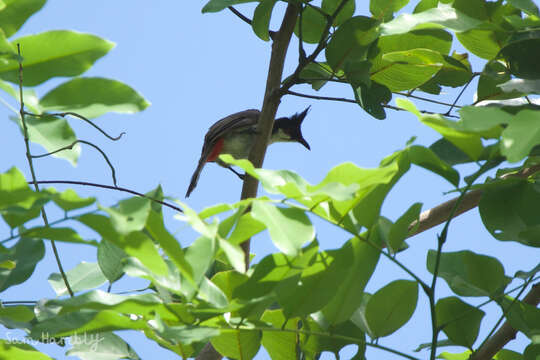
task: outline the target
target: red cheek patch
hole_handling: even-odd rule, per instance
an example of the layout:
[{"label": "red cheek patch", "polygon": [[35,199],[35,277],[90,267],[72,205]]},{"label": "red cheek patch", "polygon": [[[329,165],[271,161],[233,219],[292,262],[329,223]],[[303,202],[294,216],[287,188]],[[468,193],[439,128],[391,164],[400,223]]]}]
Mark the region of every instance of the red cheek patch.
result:
[{"label": "red cheek patch", "polygon": [[206,161],[207,162],[214,162],[218,157],[221,153],[222,150],[224,146],[224,138],[220,138],[215,144],[212,149]]}]

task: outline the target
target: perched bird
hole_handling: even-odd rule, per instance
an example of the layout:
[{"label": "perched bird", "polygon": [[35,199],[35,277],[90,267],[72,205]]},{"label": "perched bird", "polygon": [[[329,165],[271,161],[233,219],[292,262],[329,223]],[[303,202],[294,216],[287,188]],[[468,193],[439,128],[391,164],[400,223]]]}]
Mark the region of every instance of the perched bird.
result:
[{"label": "perched bird", "polygon": [[[244,159],[248,158],[257,135],[257,125],[260,114],[260,110],[250,109],[230,115],[218,121],[210,127],[205,137],[201,155],[196,169],[192,176],[186,195],[187,198],[196,187],[201,171],[207,162],[216,162],[221,166],[225,167],[232,171],[241,178],[244,177],[231,167],[220,160],[218,155],[225,154],[229,154],[238,159]],[[297,142],[310,149],[309,145],[302,135],[301,129],[301,125],[309,109],[309,107],[302,112],[294,114],[290,117],[284,117],[276,119],[274,123],[269,144],[277,142]]]}]

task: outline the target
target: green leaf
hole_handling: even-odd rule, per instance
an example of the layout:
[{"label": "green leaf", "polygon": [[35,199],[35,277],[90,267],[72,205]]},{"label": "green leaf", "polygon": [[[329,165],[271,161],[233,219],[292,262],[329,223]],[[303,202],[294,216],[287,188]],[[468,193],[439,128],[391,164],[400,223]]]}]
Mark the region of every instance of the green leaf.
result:
[{"label": "green leaf", "polygon": [[240,217],[235,227],[229,236],[228,241],[233,244],[241,244],[246,240],[266,229],[266,225],[255,219],[253,217],[251,213],[246,213]]},{"label": "green leaf", "polygon": [[102,272],[108,280],[108,281],[112,283],[118,280],[124,274],[123,267],[123,260],[129,256],[125,252],[113,243],[105,239],[102,239],[98,246],[97,257],[98,264]]},{"label": "green leaf", "polygon": [[466,31],[476,27],[481,23],[481,21],[468,16],[453,8],[451,5],[440,2],[437,7],[413,14],[403,14],[388,22],[381,25],[381,35],[389,35],[406,33],[412,30],[420,28],[440,28],[440,25],[448,29],[458,32]]},{"label": "green leaf", "polygon": [[515,79],[512,79],[504,83],[497,85],[500,88],[505,92],[509,92],[516,91],[522,93],[540,94],[540,80]]},{"label": "green leaf", "polygon": [[[49,116],[38,117],[26,116],[26,123],[28,130],[29,140],[43,146],[47,152],[52,152],[72,144],[77,140],[74,132],[66,119],[57,117]],[[64,159],[68,161],[75,167],[82,148],[76,143],[71,149],[67,149],[56,153],[51,156]],[[10,117],[11,120],[15,121],[23,132],[22,123],[19,118]]]},{"label": "green leaf", "polygon": [[405,99],[397,99],[396,102],[398,106],[413,113],[419,118],[421,122],[435,130],[474,160],[477,160],[480,156],[483,150],[482,142],[479,135],[462,131],[457,123],[447,119],[440,115],[424,115],[419,112],[413,103]]},{"label": "green leaf", "polygon": [[5,7],[0,8],[0,28],[4,33],[6,37],[10,37],[19,30],[19,29],[27,20],[31,16],[42,8],[46,1],[47,0],[3,0]]},{"label": "green leaf", "polygon": [[73,189],[67,189],[64,191],[59,193],[53,188],[48,188],[44,190],[52,195],[51,197],[55,204],[65,211],[69,211],[78,209],[86,207],[91,205],[96,202],[96,198],[94,197],[81,198]]},{"label": "green leaf", "polygon": [[35,238],[45,239],[64,242],[71,243],[75,243],[88,245],[97,246],[97,241],[93,240],[86,240],[81,237],[74,229],[70,228],[58,228],[46,226],[41,227],[37,227],[29,229],[25,234],[25,236]]},{"label": "green leaf", "polygon": [[269,41],[269,28],[270,20],[272,12],[277,0],[261,0],[255,9],[252,21],[252,27],[256,35],[260,38],[265,41]]},{"label": "green leaf", "polygon": [[47,355],[40,352],[28,344],[24,343],[15,342],[3,339],[0,339],[0,351],[5,359],[14,360],[25,360],[29,359],[38,360],[54,360]]},{"label": "green leaf", "polygon": [[[86,290],[95,288],[104,284],[107,280],[103,273],[101,271],[97,263],[88,263],[83,261],[74,268],[66,272],[68,282],[71,288],[75,293]],[[51,286],[59,297],[60,296],[68,294],[67,288],[60,273],[53,273],[49,276],[48,280]]]},{"label": "green leaf", "polygon": [[228,330],[222,330],[220,335],[211,339],[211,342],[214,348],[221,354],[226,357],[247,360],[252,359],[257,353],[260,347],[261,341],[261,332],[248,330],[237,330],[232,329]]},{"label": "green leaf", "polygon": [[499,61],[490,61],[485,65],[478,82],[477,92],[476,96],[478,102],[485,100],[508,99],[522,96],[520,92],[513,91],[509,93],[502,90],[498,85],[505,83],[511,79],[510,71]]},{"label": "green leaf", "polygon": [[535,306],[527,304],[521,301],[515,300],[509,297],[506,297],[499,302],[508,321],[513,328],[523,333],[533,341],[540,331],[540,310]]},{"label": "green leaf", "polygon": [[474,161],[470,157],[457,147],[449,141],[443,137],[438,140],[430,145],[429,149],[433,151],[441,160],[445,162],[449,165],[455,165]]},{"label": "green leaf", "polygon": [[523,181],[512,181],[512,182],[498,186],[486,188],[483,192],[479,207],[480,214],[485,227],[496,239],[504,241],[517,241],[523,244],[531,246],[540,247],[540,241],[538,236],[540,229],[540,220],[536,215],[540,209],[540,193],[534,185]]},{"label": "green leaf", "polygon": [[[510,280],[504,274],[504,269],[501,263],[495,258],[474,253],[470,251],[460,251],[458,252],[449,252],[441,254],[438,276],[442,277],[448,284],[454,293],[460,296],[487,296],[492,297],[502,292]],[[430,250],[427,257],[427,268],[429,272],[433,274],[436,260],[436,251]]]},{"label": "green leaf", "polygon": [[360,106],[369,114],[375,118],[381,120],[386,118],[386,114],[383,105],[387,104],[391,99],[392,95],[390,89],[384,85],[380,84],[375,81],[371,81],[371,87],[361,83],[357,88],[353,88],[355,99]]},{"label": "green leaf", "polygon": [[233,5],[251,2],[256,2],[260,0],[211,0],[206,3],[206,4],[202,9],[202,13],[213,12],[218,12],[228,7]]},{"label": "green leaf", "polygon": [[393,252],[398,252],[401,248],[405,240],[409,234],[409,227],[414,221],[418,220],[421,211],[422,205],[421,203],[416,203],[411,205],[407,211],[399,217],[393,225],[392,225],[388,234],[388,242],[389,248]]},{"label": "green leaf", "polygon": [[110,215],[112,224],[117,232],[124,235],[134,231],[138,231],[143,229],[146,223],[151,210],[150,200],[139,197],[133,197],[119,202],[118,207],[112,208],[107,208],[103,207],[102,209]]},{"label": "green leaf", "polygon": [[[15,44],[19,43],[22,51],[24,74],[24,86],[36,86],[54,77],[63,76],[78,76],[90,68],[96,60],[108,53],[115,44],[94,35],[64,30],[56,30],[22,37],[11,41]],[[12,60],[0,70],[0,78],[18,84],[18,65],[17,61]]]},{"label": "green leaf", "polygon": [[502,155],[506,156],[509,162],[518,162],[527,157],[533,148],[540,143],[540,111],[536,110],[522,110],[512,117],[512,119],[508,127],[502,132],[501,153]]},{"label": "green leaf", "polygon": [[528,79],[540,79],[540,70],[538,67],[537,59],[540,58],[540,29],[527,29],[515,33],[508,41],[506,45],[501,49],[500,53],[504,58],[508,65],[511,73],[516,77]]},{"label": "green leaf", "polygon": [[368,281],[371,277],[379,260],[380,252],[375,249],[358,238],[353,238],[342,247],[343,251],[347,251],[352,257],[351,261],[346,262],[349,266],[349,271],[345,274],[340,282],[333,298],[323,309],[322,312],[329,324],[337,324],[348,320],[354,312],[360,305],[362,300],[361,295]]},{"label": "green leaf", "polygon": [[29,210],[32,206],[42,195],[31,190],[22,172],[17,167],[12,167],[4,173],[0,173],[0,209],[5,209],[14,206],[22,207]]},{"label": "green leaf", "polygon": [[414,164],[424,168],[434,173],[439,175],[448,181],[453,185],[457,187],[459,184],[460,177],[458,172],[448,164],[441,159],[435,152],[428,148],[417,145],[412,145],[407,148],[410,161]]},{"label": "green leaf", "polygon": [[540,344],[532,342],[525,349],[524,353],[523,354],[523,359],[526,360],[537,360],[540,356]]},{"label": "green leaf", "polygon": [[267,351],[272,360],[281,360],[294,359],[298,358],[297,353],[297,336],[294,332],[298,327],[299,319],[286,319],[281,310],[266,310],[261,319],[261,320],[270,324],[274,328],[291,330],[291,332],[284,332],[264,331],[262,335],[262,344]]},{"label": "green leaf", "polygon": [[529,14],[530,15],[536,15],[536,16],[540,15],[539,9],[533,0],[508,0],[507,2],[513,6]]},{"label": "green leaf", "polygon": [[70,342],[74,346],[66,352],[66,356],[76,356],[83,360],[106,360],[127,359],[136,360],[141,359],[134,351],[123,339],[111,332],[99,333],[89,339],[88,338],[75,335],[70,338]]},{"label": "green leaf", "polygon": [[455,354],[446,352],[444,352],[438,355],[437,358],[448,360],[467,360],[470,358],[472,351],[468,350],[464,352],[459,354]]},{"label": "green leaf", "polygon": [[377,338],[389,335],[403,326],[412,316],[416,308],[418,296],[418,286],[416,282],[404,280],[396,280],[385,286],[372,295],[366,306],[365,314],[367,322],[373,338]]},{"label": "green leaf", "polygon": [[[333,25],[338,26],[347,20],[352,17],[355,11],[355,0],[347,0],[346,4],[344,5],[342,9],[337,15],[334,20]],[[333,15],[337,8],[340,4],[342,0],[322,0],[321,8],[325,13],[329,15]]]},{"label": "green leaf", "polygon": [[83,309],[79,311],[53,317],[42,321],[31,329],[30,337],[36,339],[41,339],[43,333],[45,333],[52,337],[57,337],[70,336],[74,333],[85,333],[90,334],[125,329],[129,329],[140,330],[146,328],[145,320],[139,319],[132,319],[124,314],[109,310],[99,311]]},{"label": "green leaf", "polygon": [[193,272],[193,279],[195,284],[199,284],[203,279],[205,274],[212,264],[217,251],[217,246],[216,239],[202,236],[195,240],[187,249],[185,253],[185,258],[189,265],[190,265]]},{"label": "green leaf", "polygon": [[398,11],[406,5],[408,4],[409,0],[370,0],[370,11],[375,18],[382,20],[391,19],[393,14]]},{"label": "green leaf", "polygon": [[300,17],[295,26],[294,31],[295,35],[300,39],[300,23],[301,25],[302,37],[302,41],[308,43],[312,44],[316,44],[320,41],[327,24],[327,20],[325,16],[318,11],[314,9],[310,6],[306,6],[303,11],[301,15],[301,22]]},{"label": "green leaf", "polygon": [[164,224],[162,212],[151,210],[148,217],[146,225],[146,229],[152,237],[161,247],[167,255],[185,277],[189,281],[193,283],[193,271],[190,265],[185,258],[184,252],[180,244],[177,240],[166,228]]},{"label": "green leaf", "polygon": [[228,300],[232,300],[235,289],[248,280],[247,276],[241,273],[234,271],[230,270],[217,273],[211,280],[215,285],[219,287],[221,291],[225,294]]},{"label": "green leaf", "polygon": [[451,341],[455,344],[470,348],[472,347],[477,338],[480,327],[481,321],[485,314],[483,311],[464,302],[457,297],[449,297],[438,300],[435,309],[437,317],[437,326],[441,328]]},{"label": "green leaf", "polygon": [[496,32],[492,30],[478,29],[473,29],[465,32],[457,33],[456,36],[463,46],[472,53],[483,59],[491,60],[495,58],[501,49],[500,35]]},{"label": "green leaf", "polygon": [[517,352],[505,349],[500,349],[497,353],[493,358],[495,360],[523,360],[523,358],[522,354],[518,353]]},{"label": "green leaf", "polygon": [[254,201],[252,208],[252,214],[255,219],[265,224],[269,231],[271,239],[275,246],[287,255],[295,256],[304,244],[312,241],[315,236],[315,231],[308,217],[302,210],[295,208],[283,208],[277,207],[272,204],[262,201]]},{"label": "green leaf", "polygon": [[76,78],[63,83],[53,89],[43,96],[39,103],[44,111],[75,112],[87,118],[94,118],[110,112],[132,114],[143,110],[151,104],[144,97],[129,86],[119,81],[105,78],[92,77],[90,78]]},{"label": "green leaf", "polygon": [[244,253],[241,247],[226,240],[219,239],[219,245],[220,249],[224,252],[229,262],[237,272],[245,272],[245,258]]},{"label": "green leaf", "polygon": [[16,264],[15,268],[11,269],[0,268],[0,292],[11,286],[23,283],[31,276],[38,262],[44,257],[45,251],[44,245],[42,240],[22,237],[14,246],[10,248],[4,253],[0,253],[0,262],[8,261],[12,261]]},{"label": "green leaf", "polygon": [[357,16],[349,19],[340,25],[332,37],[326,48],[326,58],[329,65],[336,71],[342,68],[347,60],[351,59],[360,60],[365,59],[369,46],[379,35],[378,24],[377,20],[363,16]]}]

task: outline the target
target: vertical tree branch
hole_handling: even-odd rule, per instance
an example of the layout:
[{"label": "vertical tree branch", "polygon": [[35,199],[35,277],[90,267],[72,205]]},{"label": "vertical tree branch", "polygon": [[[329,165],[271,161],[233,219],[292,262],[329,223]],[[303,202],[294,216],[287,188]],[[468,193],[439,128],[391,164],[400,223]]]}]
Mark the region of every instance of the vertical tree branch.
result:
[{"label": "vertical tree branch", "polygon": [[[26,155],[30,169],[35,191],[39,193],[39,186],[37,182],[33,163],[33,159],[30,150],[28,130],[25,119],[25,115],[23,93],[23,70],[21,53],[20,44],[17,44],[17,47],[19,59],[19,85],[20,107],[20,111],[19,111],[23,129],[25,146],[26,148]],[[51,239],[50,241],[58,268],[68,292],[72,298],[74,294],[70,286],[66,275],[62,266],[57,248],[54,240]],[[49,227],[48,219],[44,208],[42,208],[41,211],[42,218],[46,227]]]},{"label": "vertical tree branch", "polygon": [[[265,93],[261,113],[258,124],[258,134],[254,145],[250,154],[249,159],[257,169],[262,167],[266,150],[281,97],[279,90],[281,83],[285,58],[292,35],[298,14],[299,9],[293,3],[289,3],[286,10],[282,24],[274,39],[271,55]],[[257,196],[258,181],[254,178],[247,175],[243,185],[241,199],[252,198]],[[248,240],[241,245],[245,256],[246,269],[249,267],[249,263],[250,241]]]},{"label": "vertical tree branch", "polygon": [[[273,41],[264,99],[258,123],[258,132],[256,140],[249,157],[254,166],[258,168],[262,167],[266,150],[281,97],[280,88],[285,58],[292,35],[298,14],[299,9],[291,1],[288,5],[279,31],[272,36]],[[246,174],[241,195],[241,199],[257,197],[258,181],[254,178]],[[212,346],[210,343],[207,343],[197,357],[197,360],[215,360],[223,358]],[[240,245],[245,255],[245,260],[246,270],[249,266],[250,242],[249,239]]]}]

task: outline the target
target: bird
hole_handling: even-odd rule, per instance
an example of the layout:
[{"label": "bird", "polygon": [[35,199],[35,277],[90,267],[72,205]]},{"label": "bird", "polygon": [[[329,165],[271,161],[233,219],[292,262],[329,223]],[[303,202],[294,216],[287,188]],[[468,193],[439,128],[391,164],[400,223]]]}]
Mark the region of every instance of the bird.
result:
[{"label": "bird", "polygon": [[[219,159],[219,155],[224,154],[229,154],[238,159],[248,159],[251,150],[258,133],[257,128],[260,111],[255,109],[251,109],[235,113],[223,118],[212,125],[208,130],[205,136],[201,154],[197,167],[192,175],[190,183],[185,196],[188,198],[197,185],[200,174],[207,162],[216,162],[217,164],[230,170],[242,179],[244,175],[239,173],[230,166]],[[282,117],[275,120],[273,127],[269,145],[278,142],[298,142],[310,151],[310,146],[303,136],[301,130],[301,125],[308,112],[311,107],[307,107],[304,111],[295,114],[289,117]]]}]

